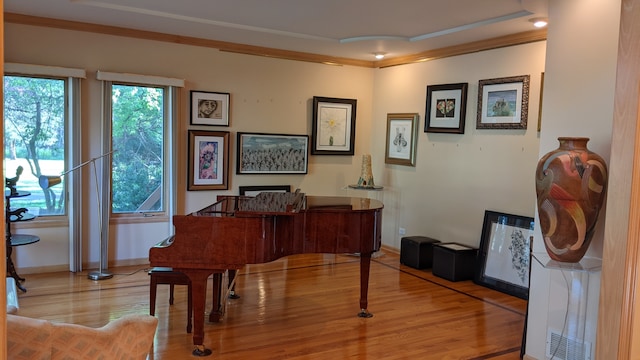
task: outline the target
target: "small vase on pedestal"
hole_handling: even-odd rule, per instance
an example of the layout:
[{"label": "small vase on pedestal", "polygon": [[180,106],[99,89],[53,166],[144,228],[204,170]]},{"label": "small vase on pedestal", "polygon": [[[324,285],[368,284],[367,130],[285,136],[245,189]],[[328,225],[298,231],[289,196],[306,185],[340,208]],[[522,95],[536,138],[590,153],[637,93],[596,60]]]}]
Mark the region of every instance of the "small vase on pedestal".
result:
[{"label": "small vase on pedestal", "polygon": [[558,137],[559,148],[548,153],[539,160],[536,171],[536,191],[539,219],[545,247],[550,257],[556,261],[565,262],[579,262],[586,252],[592,239],[599,212],[603,204],[606,192],[607,180],[607,165],[601,157],[587,149],[589,138],[579,137]]},{"label": "small vase on pedestal", "polygon": [[364,188],[374,188],[375,186],[372,173],[371,164],[371,155],[367,154],[362,156],[361,174],[358,181],[357,186]]}]

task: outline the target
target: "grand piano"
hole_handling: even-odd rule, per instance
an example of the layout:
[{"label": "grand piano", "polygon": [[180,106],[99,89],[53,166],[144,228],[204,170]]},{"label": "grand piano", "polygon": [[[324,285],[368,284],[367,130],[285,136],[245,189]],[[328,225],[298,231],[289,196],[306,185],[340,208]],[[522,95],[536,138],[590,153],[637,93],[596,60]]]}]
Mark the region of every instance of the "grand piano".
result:
[{"label": "grand piano", "polygon": [[191,214],[174,216],[175,235],[168,241],[157,244],[149,250],[150,265],[154,267],[170,267],[187,275],[191,280],[194,318],[193,331],[194,355],[201,356],[211,355],[211,350],[204,347],[204,319],[207,285],[207,279],[214,273],[214,308],[209,321],[214,320],[215,305],[223,301],[215,287],[220,286],[220,275],[228,270],[238,270],[246,264],[267,263],[288,255],[308,253],[356,253],[360,255],[360,288],[359,317],[372,317],[368,309],[368,284],[371,255],[381,248],[381,216],[383,205],[380,201],[368,198],[308,196],[298,190],[294,193],[262,192],[255,197],[237,196],[219,196],[215,203]]}]

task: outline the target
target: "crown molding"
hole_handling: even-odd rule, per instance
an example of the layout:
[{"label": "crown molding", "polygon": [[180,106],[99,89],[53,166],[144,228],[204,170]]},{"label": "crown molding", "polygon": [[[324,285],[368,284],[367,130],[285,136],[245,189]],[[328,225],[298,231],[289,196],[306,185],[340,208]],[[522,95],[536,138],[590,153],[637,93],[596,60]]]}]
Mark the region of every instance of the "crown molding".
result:
[{"label": "crown molding", "polygon": [[10,23],[95,33],[188,45],[213,48],[226,52],[324,64],[342,66],[354,66],[372,68],[380,68],[414,63],[488,50],[538,41],[545,41],[547,33],[545,29],[525,32],[448,47],[430,50],[415,54],[376,61],[369,61],[286,50],[191,37],[111,26],[41,17],[12,13],[4,13],[4,23]]}]

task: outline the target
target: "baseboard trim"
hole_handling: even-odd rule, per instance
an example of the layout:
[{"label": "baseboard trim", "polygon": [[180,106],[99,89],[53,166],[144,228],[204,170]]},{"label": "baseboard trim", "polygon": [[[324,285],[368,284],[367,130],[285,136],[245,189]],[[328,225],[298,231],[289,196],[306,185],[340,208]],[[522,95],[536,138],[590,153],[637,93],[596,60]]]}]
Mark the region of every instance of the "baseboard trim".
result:
[{"label": "baseboard trim", "polygon": [[[60,265],[42,266],[18,268],[15,270],[22,275],[48,273],[69,271],[69,265],[65,264]],[[109,262],[109,267],[132,266],[136,266],[140,265],[149,266],[149,258],[138,258],[136,259],[127,259],[112,261]],[[398,248],[386,245],[381,245],[381,251],[390,253],[401,254]],[[85,271],[99,268],[99,262],[91,263],[83,263],[83,268]]]},{"label": "baseboard trim", "polygon": [[[16,272],[21,275],[49,273],[70,271],[68,264],[63,264],[59,265],[42,266],[32,267],[16,268]],[[119,260],[113,261],[109,263],[109,267],[132,266],[139,266],[137,265],[149,266],[149,258],[139,258],[137,259],[129,259]],[[84,271],[93,270],[99,268],[99,262],[93,263],[83,263],[83,267]]]},{"label": "baseboard trim", "polygon": [[387,245],[382,245],[381,247],[381,251],[384,251],[397,254],[400,254],[400,250],[394,247]]}]

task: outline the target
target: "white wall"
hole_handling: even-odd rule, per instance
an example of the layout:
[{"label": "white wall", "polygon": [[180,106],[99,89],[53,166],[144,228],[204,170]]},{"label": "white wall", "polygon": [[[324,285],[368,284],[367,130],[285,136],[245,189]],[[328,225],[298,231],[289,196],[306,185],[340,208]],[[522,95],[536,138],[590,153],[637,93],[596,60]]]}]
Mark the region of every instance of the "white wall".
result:
[{"label": "white wall", "polygon": [[[87,70],[88,78],[83,84],[83,158],[89,158],[100,152],[97,146],[100,135],[100,85],[94,75],[97,70],[167,76],[186,79],[186,87],[181,93],[183,104],[187,104],[190,90],[231,92],[231,119],[229,128],[190,127],[187,105],[183,106],[177,146],[180,152],[178,156],[186,159],[187,129],[194,128],[232,131],[229,191],[187,191],[183,188],[178,189],[178,196],[184,199],[184,212],[192,212],[213,202],[217,194],[236,193],[239,185],[272,184],[289,184],[313,195],[345,195],[378,197],[385,201],[383,243],[399,249],[398,227],[406,228],[407,235],[424,235],[478,247],[485,209],[533,217],[535,199],[533,176],[538,154],[537,123],[541,73],[544,69],[545,43],[541,42],[410,65],[378,69],[324,65],[226,53],[212,49],[103,35],[12,24],[6,24],[6,61],[83,68]],[[263,176],[235,174],[235,133],[239,131],[310,134],[312,96],[325,96],[358,99],[355,156],[310,156],[309,175],[275,175]],[[527,130],[475,130],[478,80],[483,79],[530,74],[529,117]],[[426,85],[469,82],[465,135],[423,133]],[[392,112],[416,112],[420,114],[416,167],[385,164],[386,114]],[[169,231],[166,224],[111,226],[110,261],[124,261],[146,258],[148,248],[166,236]],[[68,256],[65,237],[44,236],[41,243],[18,249],[21,268],[52,266],[66,263]],[[343,191],[343,187],[358,180],[362,155],[371,152],[375,182],[386,187],[381,194],[363,194]],[[88,229],[85,235],[86,257],[97,262],[97,241],[93,240],[95,231]],[[43,262],[44,243],[55,243],[58,256],[48,253],[50,261]],[[186,166],[183,161],[180,170],[186,178]],[[86,208],[93,209],[89,199]]]},{"label": "white wall", "polygon": [[[399,228],[406,228],[406,235],[424,235],[446,242],[456,242],[475,247],[479,246],[485,209],[512,214],[533,217],[535,206],[535,189],[534,174],[539,152],[537,131],[541,76],[544,69],[545,41],[529,44],[431,61],[417,64],[377,69],[375,75],[373,111],[375,126],[372,151],[374,176],[378,184],[385,186],[384,236],[386,243],[396,248],[400,248]],[[527,130],[476,129],[476,118],[479,80],[508,77],[530,74],[528,125]],[[428,85],[448,84],[468,82],[467,108],[464,134],[424,133],[426,89]],[[415,112],[420,114],[416,167],[385,164],[386,115],[395,112]]]},{"label": "white wall", "polygon": [[[582,136],[591,138],[587,147],[599,154],[608,162],[610,152],[613,115],[620,8],[620,0],[582,0],[578,1],[557,1],[549,3],[549,21],[542,119],[542,130],[540,138],[540,157],[557,147],[557,136]],[[537,359],[545,359],[545,348],[547,329],[562,330],[564,317],[567,310],[567,286],[563,275],[571,275],[557,270],[546,270],[534,261],[531,277],[527,345],[527,355]],[[600,272],[589,275],[588,297],[583,304],[588,310],[586,319],[585,340],[591,343],[595,355],[595,338],[600,280]],[[602,249],[605,217],[602,211],[594,238],[586,256],[602,258]],[[534,240],[534,253],[545,253],[541,234],[537,231]]]},{"label": "white wall", "polygon": [[[89,159],[101,153],[101,83],[94,78],[96,70],[161,76],[185,79],[186,86],[181,93],[182,108],[177,140],[174,145],[178,150],[180,185],[176,193],[183,201],[178,213],[190,213],[211,204],[219,194],[237,194],[240,185],[287,184],[311,195],[344,195],[342,188],[358,179],[362,153],[370,152],[372,127],[373,70],[369,68],[326,65],[228,53],[214,49],[96,34],[5,23],[5,62],[35,64],[86,69],[88,78],[82,83],[82,159]],[[309,175],[235,175],[235,136],[238,131],[295,134],[311,134],[312,96],[320,96],[357,99],[357,111],[355,156],[309,156]],[[187,129],[231,131],[228,191],[186,191]],[[15,249],[16,263],[21,274],[47,269],[68,270],[69,252],[66,228],[49,229],[41,220],[20,225],[20,232],[40,235],[42,239],[39,243]],[[110,225],[109,262],[127,263],[146,262],[149,248],[172,232],[166,223],[151,223]],[[229,92],[231,96],[230,127],[189,126],[189,90]],[[97,265],[98,246],[94,196],[88,191],[82,206],[89,211],[82,219],[87,225],[83,233],[85,267]],[[88,190],[93,188],[93,180],[88,171],[82,175]]]}]

